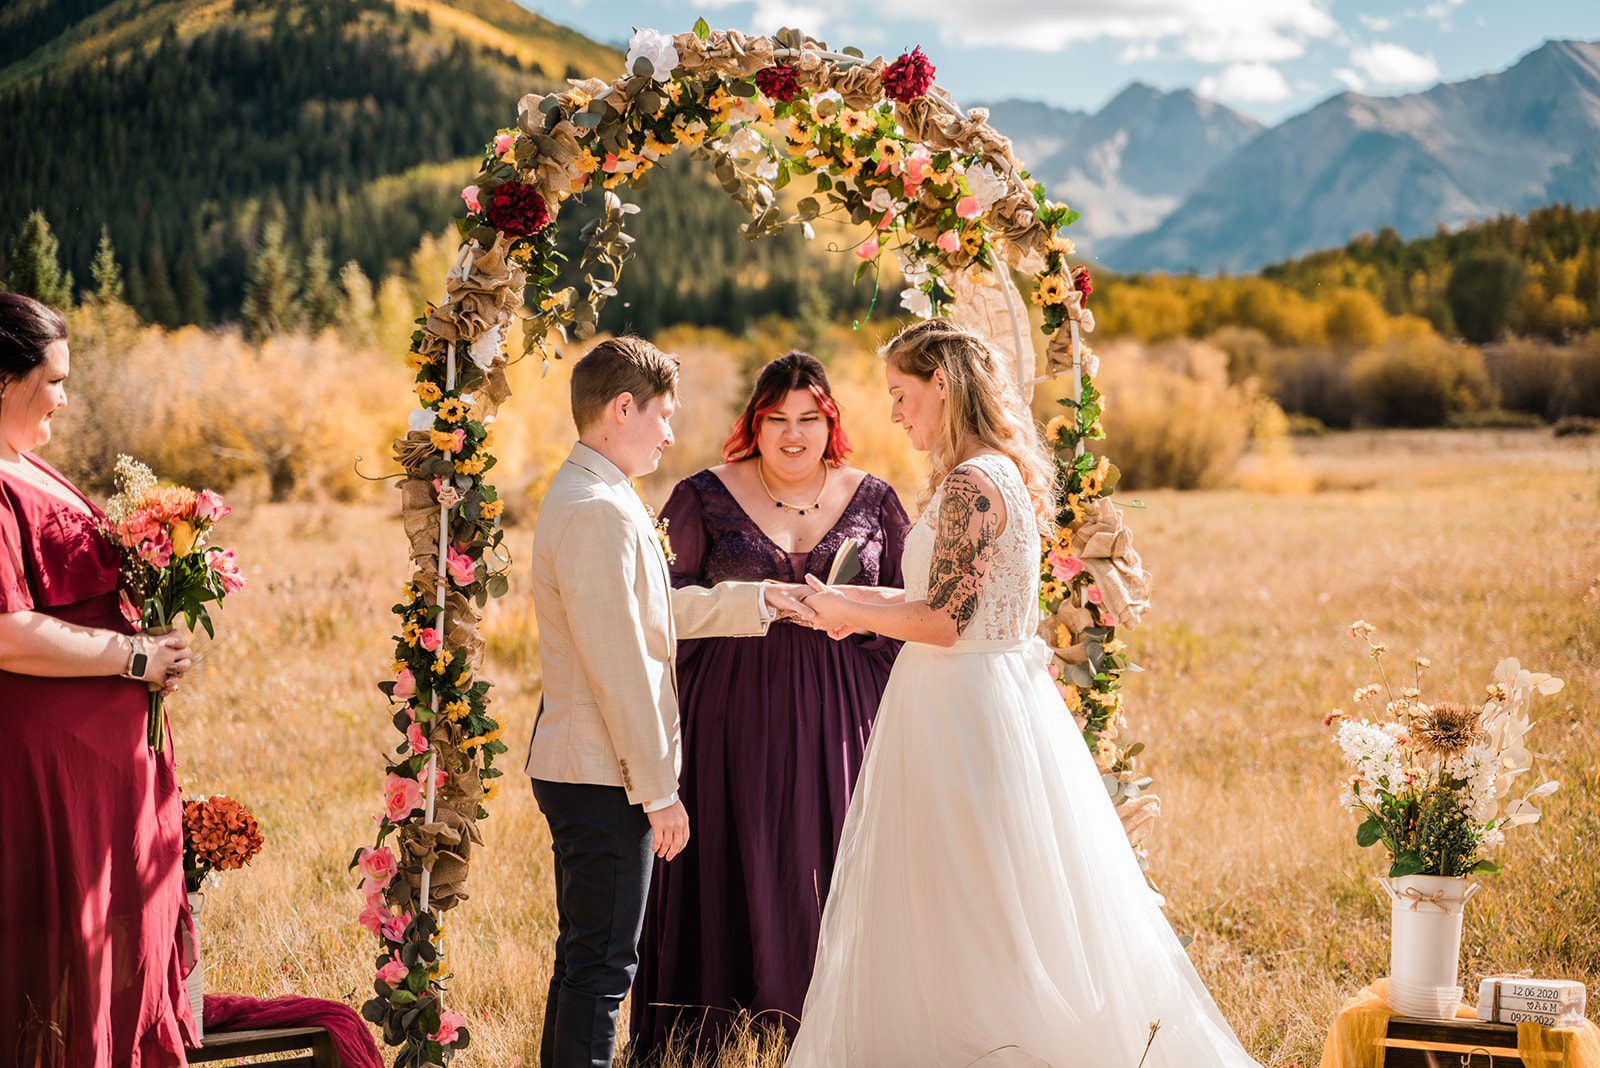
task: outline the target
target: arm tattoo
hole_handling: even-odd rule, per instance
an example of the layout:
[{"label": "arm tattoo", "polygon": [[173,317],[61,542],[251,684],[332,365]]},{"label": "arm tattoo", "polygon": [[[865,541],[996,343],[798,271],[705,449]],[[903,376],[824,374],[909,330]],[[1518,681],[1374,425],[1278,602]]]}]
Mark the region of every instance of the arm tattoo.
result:
[{"label": "arm tattoo", "polygon": [[958,634],[962,633],[975,614],[1000,528],[1000,517],[994,505],[995,496],[987,486],[987,480],[980,481],[968,472],[958,470],[946,481],[937,521],[936,538],[930,572],[928,603],[932,609],[946,611],[955,620]]}]

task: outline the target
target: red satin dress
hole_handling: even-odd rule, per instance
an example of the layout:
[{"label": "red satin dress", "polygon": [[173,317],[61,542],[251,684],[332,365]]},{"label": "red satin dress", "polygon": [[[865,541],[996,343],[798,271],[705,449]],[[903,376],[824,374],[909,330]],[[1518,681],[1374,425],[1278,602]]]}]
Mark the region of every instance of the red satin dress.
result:
[{"label": "red satin dress", "polygon": [[[27,1068],[164,1068],[186,1064],[184,1049],[194,1041],[180,959],[180,928],[189,923],[182,871],[182,809],[170,745],[157,755],[146,744],[147,691],[144,684],[114,677],[48,678],[0,671],[0,1066]],[[119,608],[117,551],[98,530],[99,511],[51,467],[34,459],[36,466],[81,498],[95,518],[22,479],[0,471],[0,612],[33,611],[84,626],[133,632]]]}]

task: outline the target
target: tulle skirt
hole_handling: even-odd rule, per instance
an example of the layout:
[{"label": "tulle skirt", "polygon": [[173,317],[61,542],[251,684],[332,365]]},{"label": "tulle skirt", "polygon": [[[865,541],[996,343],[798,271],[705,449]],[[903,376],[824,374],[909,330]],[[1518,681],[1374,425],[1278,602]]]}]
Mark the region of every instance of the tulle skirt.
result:
[{"label": "tulle skirt", "polygon": [[1216,1008],[1143,878],[1087,747],[1044,670],[1048,649],[1032,639],[1013,642],[962,641],[950,649],[908,643],[893,668],[846,823],[800,1029],[787,1062],[790,1068],[1028,1066],[1136,1068],[1158,1021],[1146,1068],[1254,1067]]}]

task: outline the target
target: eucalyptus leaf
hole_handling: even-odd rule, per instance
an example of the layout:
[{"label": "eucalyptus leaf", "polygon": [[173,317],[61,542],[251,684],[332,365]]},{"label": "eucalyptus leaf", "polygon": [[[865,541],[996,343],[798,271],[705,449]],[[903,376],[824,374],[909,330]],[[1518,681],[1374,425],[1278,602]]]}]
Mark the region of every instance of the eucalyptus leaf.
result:
[{"label": "eucalyptus leaf", "polygon": [[585,129],[593,129],[599,126],[603,118],[603,113],[596,111],[584,111],[573,117],[574,124]]},{"label": "eucalyptus leaf", "polygon": [[755,96],[757,92],[756,86],[751,82],[742,80],[729,83],[728,90],[732,95],[743,98],[750,98]]},{"label": "eucalyptus leaf", "polygon": [[841,50],[841,54],[853,57],[859,59],[864,59],[864,53],[860,48],[853,46],[846,46]]},{"label": "eucalyptus leaf", "polygon": [[648,57],[640,56],[635,61],[632,68],[634,77],[650,78],[654,75],[655,71],[654,65]]},{"label": "eucalyptus leaf", "polygon": [[703,41],[707,40],[710,34],[710,28],[705,19],[702,17],[696,20],[693,27],[693,32],[697,39]]}]

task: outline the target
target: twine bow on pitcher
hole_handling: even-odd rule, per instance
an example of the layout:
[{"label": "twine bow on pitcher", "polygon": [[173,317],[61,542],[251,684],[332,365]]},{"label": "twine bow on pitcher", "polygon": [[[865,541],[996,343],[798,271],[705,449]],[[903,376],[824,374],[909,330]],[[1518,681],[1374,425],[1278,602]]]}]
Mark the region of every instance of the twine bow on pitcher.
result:
[{"label": "twine bow on pitcher", "polygon": [[1481,884],[1473,883],[1468,885],[1459,899],[1448,896],[1444,887],[1427,895],[1412,885],[1398,891],[1387,877],[1380,880],[1393,899],[1398,902],[1408,902],[1407,910],[1415,913],[1421,905],[1429,905],[1446,914],[1452,911],[1449,905],[1462,906],[1474,895]]}]

